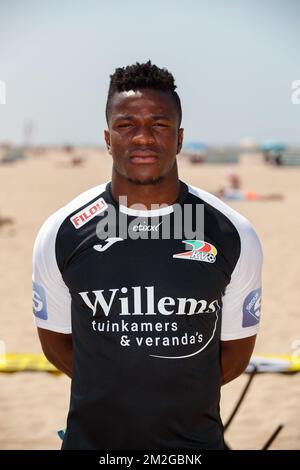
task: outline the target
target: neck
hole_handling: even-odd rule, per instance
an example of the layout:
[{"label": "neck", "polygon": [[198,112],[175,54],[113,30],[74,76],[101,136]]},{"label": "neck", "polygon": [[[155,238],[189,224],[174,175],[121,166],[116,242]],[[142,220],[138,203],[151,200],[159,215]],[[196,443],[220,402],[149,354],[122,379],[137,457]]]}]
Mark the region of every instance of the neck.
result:
[{"label": "neck", "polygon": [[179,195],[180,189],[180,184],[178,174],[177,164],[176,163],[169,174],[156,183],[144,185],[140,185],[133,182],[121,175],[113,168],[112,177],[112,193],[115,200],[118,201],[120,196],[127,196],[127,206],[129,207],[135,204],[143,204],[147,209],[151,209],[151,204],[160,205],[164,204],[171,205],[176,201]]}]

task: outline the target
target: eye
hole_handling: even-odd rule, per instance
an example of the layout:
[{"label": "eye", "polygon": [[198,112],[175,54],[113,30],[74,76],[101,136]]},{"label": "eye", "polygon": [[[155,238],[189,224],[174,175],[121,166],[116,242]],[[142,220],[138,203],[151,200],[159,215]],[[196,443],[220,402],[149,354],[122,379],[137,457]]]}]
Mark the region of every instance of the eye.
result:
[{"label": "eye", "polygon": [[160,127],[168,127],[167,124],[161,123],[156,123],[153,125]]},{"label": "eye", "polygon": [[122,123],[124,124],[120,124],[116,127],[123,128],[124,128],[132,126],[132,124],[130,123]]}]

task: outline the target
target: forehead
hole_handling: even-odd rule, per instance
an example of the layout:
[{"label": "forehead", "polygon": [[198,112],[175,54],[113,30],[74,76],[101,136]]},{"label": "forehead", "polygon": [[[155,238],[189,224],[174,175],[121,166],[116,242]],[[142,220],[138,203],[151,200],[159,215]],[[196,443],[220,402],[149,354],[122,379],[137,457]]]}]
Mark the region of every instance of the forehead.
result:
[{"label": "forehead", "polygon": [[142,114],[146,113],[153,114],[161,114],[172,119],[177,119],[178,115],[178,111],[173,97],[170,93],[161,91],[159,90],[141,89],[139,90],[132,90],[115,93],[111,99],[110,108],[110,112],[111,118],[115,118],[121,114]]}]

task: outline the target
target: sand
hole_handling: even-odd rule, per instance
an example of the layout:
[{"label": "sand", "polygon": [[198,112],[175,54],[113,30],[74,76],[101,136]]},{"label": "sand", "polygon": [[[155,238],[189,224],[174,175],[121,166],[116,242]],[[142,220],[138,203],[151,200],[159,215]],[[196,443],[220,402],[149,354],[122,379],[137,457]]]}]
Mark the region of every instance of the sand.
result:
[{"label": "sand", "polygon": [[[0,328],[0,340],[5,341],[7,352],[41,352],[40,346],[32,319],[31,306],[31,265],[32,247],[37,231],[46,217],[84,190],[108,180],[111,172],[111,159],[104,151],[86,149],[80,152],[88,156],[84,166],[72,167],[67,164],[68,157],[56,149],[39,156],[31,156],[26,160],[13,165],[0,167],[0,208],[2,216],[12,216],[15,221],[13,226],[6,225],[0,229],[0,249],[1,253],[0,276],[1,319]],[[236,203],[231,204],[254,224],[263,244],[265,258],[263,276],[263,303],[261,328],[254,353],[291,353],[293,341],[300,339],[300,291],[299,287],[300,233],[299,205],[300,199],[300,168],[277,168],[265,166],[260,159],[247,156],[235,168],[242,177],[244,187],[264,193],[279,192],[284,194],[284,201]],[[58,449],[61,443],[55,431],[64,427],[68,410],[70,381],[67,377],[28,372],[8,375],[0,373],[0,449]],[[284,422],[286,426],[270,448],[277,449],[300,449],[300,373],[292,375],[267,374],[256,377],[250,391],[237,416],[226,434],[226,439],[233,449],[260,449],[278,423]],[[220,165],[191,166],[186,160],[180,158],[180,176],[183,180],[207,190],[214,190],[223,183],[230,166]],[[247,378],[245,374],[233,382],[223,387],[221,409],[224,422],[232,409]]]}]

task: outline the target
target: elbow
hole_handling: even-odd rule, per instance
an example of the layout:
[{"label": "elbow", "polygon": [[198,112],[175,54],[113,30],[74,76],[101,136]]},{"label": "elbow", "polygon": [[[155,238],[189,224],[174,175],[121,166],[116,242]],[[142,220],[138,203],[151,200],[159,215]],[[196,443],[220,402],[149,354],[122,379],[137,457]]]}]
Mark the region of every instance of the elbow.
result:
[{"label": "elbow", "polygon": [[252,354],[255,342],[255,336],[244,338],[243,339],[221,342],[221,362],[222,380],[222,384],[225,384],[238,377],[244,372],[248,364]]},{"label": "elbow", "polygon": [[248,362],[244,362],[234,366],[235,367],[227,368],[226,370],[222,370],[222,382],[221,380],[222,385],[224,385],[237,378],[244,373],[245,370],[248,364]]},{"label": "elbow", "polygon": [[43,353],[47,359],[51,364],[55,365],[55,356],[51,350],[51,348],[49,348],[46,346],[42,344],[42,349]]}]

